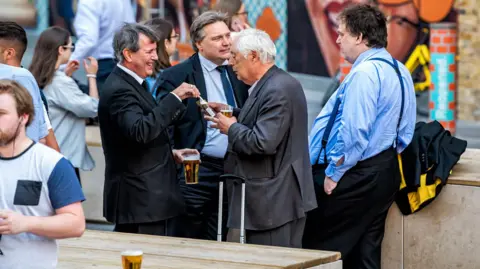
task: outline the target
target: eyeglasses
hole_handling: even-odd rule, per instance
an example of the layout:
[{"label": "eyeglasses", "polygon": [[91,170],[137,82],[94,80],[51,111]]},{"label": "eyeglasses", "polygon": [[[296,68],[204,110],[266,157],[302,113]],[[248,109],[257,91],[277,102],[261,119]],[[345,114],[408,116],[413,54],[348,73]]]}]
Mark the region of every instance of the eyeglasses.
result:
[{"label": "eyeglasses", "polygon": [[243,15],[248,16],[248,11],[243,11],[245,12],[240,12],[233,14],[235,15],[239,15],[237,16]]},{"label": "eyeglasses", "polygon": [[73,51],[74,53],[75,47],[74,43],[73,42],[71,46],[64,45],[66,46],[61,46],[65,49],[70,49],[72,53]]}]

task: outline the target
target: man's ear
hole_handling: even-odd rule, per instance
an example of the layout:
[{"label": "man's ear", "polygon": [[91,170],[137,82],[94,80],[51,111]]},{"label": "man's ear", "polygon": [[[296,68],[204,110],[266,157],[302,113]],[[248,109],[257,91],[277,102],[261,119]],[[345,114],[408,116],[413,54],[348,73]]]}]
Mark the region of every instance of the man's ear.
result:
[{"label": "man's ear", "polygon": [[257,51],[251,51],[252,59],[255,61],[253,62],[258,61],[260,60],[259,57],[259,56]]},{"label": "man's ear", "polygon": [[132,55],[131,51],[125,48],[122,52],[124,58],[126,62],[132,62]]},{"label": "man's ear", "polygon": [[7,49],[6,49],[4,53],[6,53],[3,55],[5,55],[7,60],[11,60],[16,58],[16,50],[13,48],[9,48]]},{"label": "man's ear", "polygon": [[363,38],[363,34],[361,33],[357,36],[356,43],[358,45],[364,42]]}]

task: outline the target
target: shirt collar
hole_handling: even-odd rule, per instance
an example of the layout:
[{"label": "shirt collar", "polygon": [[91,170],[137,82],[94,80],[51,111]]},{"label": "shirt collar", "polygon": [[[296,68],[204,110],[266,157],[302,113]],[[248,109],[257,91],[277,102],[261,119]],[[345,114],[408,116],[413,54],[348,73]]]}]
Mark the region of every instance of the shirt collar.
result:
[{"label": "shirt collar", "polygon": [[143,79],[134,72],[124,66],[119,63],[116,65],[120,68],[135,79],[141,86],[142,84],[144,80],[145,79]]},{"label": "shirt collar", "polygon": [[356,67],[359,64],[372,57],[377,54],[381,53],[385,51],[386,52],[385,48],[372,48],[370,49],[369,49],[360,54],[353,64],[352,69]]},{"label": "shirt collar", "polygon": [[[216,68],[218,65],[209,60],[199,53],[198,52],[200,62],[203,67],[209,72],[211,72],[216,69]],[[226,59],[224,63],[222,64],[227,66],[228,62]]]},{"label": "shirt collar", "polygon": [[249,96],[250,96],[253,90],[257,84],[258,83],[258,79],[257,81],[255,81],[253,85],[248,89],[248,92]]}]

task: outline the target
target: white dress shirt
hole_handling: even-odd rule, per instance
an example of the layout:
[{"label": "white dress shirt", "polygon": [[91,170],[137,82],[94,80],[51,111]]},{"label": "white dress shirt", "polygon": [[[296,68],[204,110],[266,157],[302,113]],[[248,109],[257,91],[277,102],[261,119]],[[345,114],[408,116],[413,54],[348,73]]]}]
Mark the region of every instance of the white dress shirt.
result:
[{"label": "white dress shirt", "polygon": [[[144,80],[134,72],[126,67],[120,64],[118,64],[116,65],[120,68],[135,79],[141,86]],[[182,101],[182,99],[176,94],[172,92],[169,93],[173,94],[181,103]]]},{"label": "white dress shirt", "polygon": [[134,13],[131,0],[79,0],[76,14],[74,22],[74,27],[77,38],[76,47],[71,57],[71,60],[81,60],[87,57],[92,56],[97,59],[109,59],[114,58],[113,41],[114,34],[126,23],[131,23],[135,22]]},{"label": "white dress shirt", "polygon": [[120,64],[118,64],[116,65],[120,68],[135,79],[141,86],[142,84],[144,80],[145,79],[143,79],[137,74],[131,70],[124,66]]}]

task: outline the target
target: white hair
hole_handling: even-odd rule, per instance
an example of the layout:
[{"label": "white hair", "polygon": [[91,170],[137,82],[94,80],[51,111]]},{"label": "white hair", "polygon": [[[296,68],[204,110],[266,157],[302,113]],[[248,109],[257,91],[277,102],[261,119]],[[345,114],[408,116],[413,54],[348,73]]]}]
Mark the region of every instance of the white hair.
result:
[{"label": "white hair", "polygon": [[249,53],[253,51],[257,52],[260,60],[263,64],[271,63],[275,61],[276,53],[276,47],[274,43],[266,32],[253,28],[249,28],[235,34],[232,38],[234,44],[239,53],[240,53],[246,58]]}]

